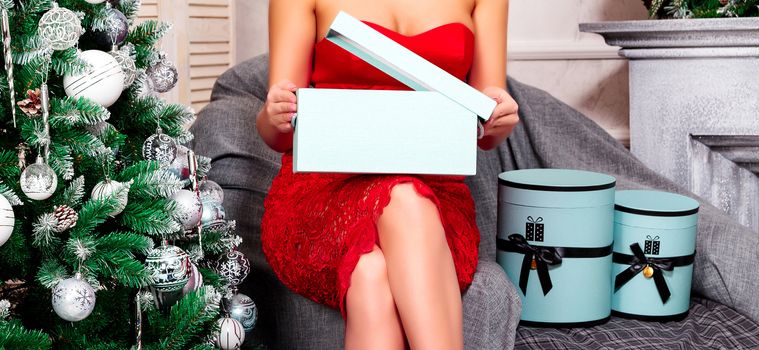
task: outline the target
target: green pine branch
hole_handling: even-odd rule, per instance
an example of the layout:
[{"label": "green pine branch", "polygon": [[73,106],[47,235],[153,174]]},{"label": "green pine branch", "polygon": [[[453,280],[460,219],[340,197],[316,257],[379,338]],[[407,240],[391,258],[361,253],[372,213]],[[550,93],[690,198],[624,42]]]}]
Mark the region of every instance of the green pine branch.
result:
[{"label": "green pine branch", "polygon": [[38,330],[27,330],[17,321],[0,321],[0,349],[26,349],[30,350],[41,349],[50,349],[52,345],[51,341],[46,334]]},{"label": "green pine branch", "polygon": [[94,125],[109,119],[111,115],[108,109],[93,101],[87,98],[66,97],[51,99],[51,114],[53,119],[58,118],[65,118],[69,125]]},{"label": "green pine branch", "polygon": [[200,343],[203,333],[212,327],[219,314],[218,306],[220,301],[220,295],[211,287],[204,287],[186,295],[172,307],[168,317],[164,317],[157,311],[148,312],[148,319],[151,325],[154,325],[155,334],[160,334],[162,339],[152,344],[146,344],[145,349],[160,349],[164,350],[183,349],[194,341]]},{"label": "green pine branch", "polygon": [[136,232],[143,233],[154,237],[169,238],[181,231],[181,226],[172,218],[172,214],[176,211],[176,205],[171,199],[155,199],[153,200],[130,201],[125,209],[120,216],[121,223],[125,226]]}]

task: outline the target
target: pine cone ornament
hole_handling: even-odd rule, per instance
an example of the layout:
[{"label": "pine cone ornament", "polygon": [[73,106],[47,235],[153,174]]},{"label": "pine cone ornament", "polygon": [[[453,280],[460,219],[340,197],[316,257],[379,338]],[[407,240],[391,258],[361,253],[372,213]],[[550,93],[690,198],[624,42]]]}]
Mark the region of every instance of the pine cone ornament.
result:
[{"label": "pine cone ornament", "polygon": [[75,210],[65,205],[61,205],[59,206],[55,206],[54,211],[54,215],[58,221],[55,230],[57,232],[62,232],[71,228],[75,227],[78,219],[78,215]]},{"label": "pine cone ornament", "polygon": [[17,104],[22,111],[26,114],[30,116],[34,116],[39,114],[41,107],[40,89],[36,89],[34,90],[27,90],[27,98],[21,101],[17,102]]}]

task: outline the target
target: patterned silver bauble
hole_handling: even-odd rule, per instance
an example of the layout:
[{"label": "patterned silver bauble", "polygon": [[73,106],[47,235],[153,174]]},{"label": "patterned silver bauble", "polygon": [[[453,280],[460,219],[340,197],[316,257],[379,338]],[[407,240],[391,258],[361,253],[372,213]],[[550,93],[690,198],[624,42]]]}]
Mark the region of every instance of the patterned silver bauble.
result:
[{"label": "patterned silver bauble", "polygon": [[248,259],[243,254],[235,250],[233,250],[223,255],[217,260],[215,268],[217,273],[222,277],[226,279],[230,286],[238,286],[247,276],[250,271],[250,264]]},{"label": "patterned silver bauble", "polygon": [[216,336],[216,345],[223,350],[236,350],[241,348],[245,338],[245,332],[240,322],[233,318],[229,317],[221,318],[217,323],[219,328],[219,332]]},{"label": "patterned silver bauble", "polygon": [[128,20],[124,14],[117,9],[110,7],[112,8],[107,9],[108,13],[105,22],[105,29],[94,29],[87,34],[85,34],[85,38],[92,46],[92,48],[104,51],[110,50],[114,46],[122,45],[128,34],[129,28]]},{"label": "patterned silver bauble", "polygon": [[0,195],[0,246],[4,245],[8,240],[14,229],[15,219],[14,212],[10,203],[3,195]]},{"label": "patterned silver bauble", "polygon": [[151,250],[145,260],[146,268],[151,274],[155,290],[161,292],[170,292],[182,290],[190,278],[191,270],[191,263],[188,254],[180,248],[172,245],[163,245]]},{"label": "patterned silver bauble", "polygon": [[212,201],[223,205],[224,193],[222,187],[217,183],[211,180],[203,180],[199,186],[200,195],[202,201]]},{"label": "patterned silver bauble", "polygon": [[203,278],[197,267],[197,265],[191,262],[190,265],[190,276],[188,281],[182,289],[183,295],[190,293],[197,290],[203,286]]},{"label": "patterned silver bauble", "polygon": [[83,97],[88,98],[96,102],[105,107],[109,107],[118,100],[124,88],[125,75],[118,61],[112,56],[105,52],[97,50],[90,50],[79,53],[79,57],[89,64],[89,68],[78,74],[66,74],[63,79],[64,89],[67,95],[71,97]]},{"label": "patterned silver bauble", "polygon": [[201,224],[204,226],[216,221],[223,220],[226,218],[226,214],[225,210],[222,205],[216,202],[212,201],[202,201],[202,205],[203,207],[202,211]]},{"label": "patterned silver bauble", "polygon": [[246,333],[251,332],[255,326],[258,315],[258,311],[256,306],[252,299],[245,294],[237,293],[231,297],[227,306],[228,311],[231,317],[239,321],[242,325]]},{"label": "patterned silver bauble", "polygon": [[124,74],[124,82],[123,84],[124,88],[131,86],[134,82],[137,76],[137,69],[135,61],[130,54],[128,50],[117,50],[115,51],[110,51],[110,53],[119,64]]},{"label": "patterned silver bauble", "polygon": [[171,62],[162,55],[161,59],[153,66],[147,69],[148,78],[152,81],[153,88],[160,93],[164,93],[170,91],[178,83],[178,74],[177,70]]},{"label": "patterned silver bauble", "polygon": [[188,154],[189,149],[186,147],[178,144],[177,149],[177,153],[176,157],[173,162],[169,165],[168,170],[176,175],[181,180],[188,180],[190,175],[189,163]]},{"label": "patterned silver bauble", "polygon": [[114,209],[109,215],[111,216],[115,216],[121,213],[127,205],[128,201],[128,193],[131,183],[123,183],[112,180],[104,180],[95,185],[92,191],[91,195],[93,199],[98,200],[115,196],[118,202],[117,206]]},{"label": "patterned silver bauble", "polygon": [[72,278],[66,279],[58,283],[56,287],[53,289],[52,302],[53,309],[58,316],[64,320],[74,322],[82,320],[89,316],[95,307],[96,297],[93,288],[84,280],[78,276]]},{"label": "patterned silver bauble", "polygon": [[143,144],[142,153],[144,159],[158,161],[162,167],[168,167],[173,162],[177,155],[177,143],[173,138],[165,134],[159,129],[156,133],[147,138]]},{"label": "patterned silver bauble", "polygon": [[42,16],[38,24],[38,33],[41,38],[48,46],[54,50],[64,50],[75,46],[78,42],[83,30],[80,19],[77,14],[70,10],[65,8],[58,7],[54,2],[53,7]]},{"label": "patterned silver bauble", "polygon": [[20,186],[25,195],[31,199],[36,200],[43,200],[52,196],[56,189],[58,180],[57,176],[51,167],[45,163],[44,164],[43,158],[38,156],[36,163],[29,166],[22,172],[20,179]]},{"label": "patterned silver bauble", "polygon": [[195,192],[183,189],[175,193],[172,198],[176,203],[177,207],[173,218],[182,225],[183,229],[187,230],[191,230],[197,226],[201,219],[202,215],[202,204],[199,197]]}]

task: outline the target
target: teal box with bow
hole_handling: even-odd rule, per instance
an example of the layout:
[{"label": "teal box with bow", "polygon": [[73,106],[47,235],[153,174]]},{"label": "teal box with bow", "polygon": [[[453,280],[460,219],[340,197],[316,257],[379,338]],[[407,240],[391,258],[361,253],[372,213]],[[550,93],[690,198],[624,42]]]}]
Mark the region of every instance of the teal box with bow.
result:
[{"label": "teal box with bow", "polygon": [[618,316],[657,321],[679,320],[687,316],[690,300],[690,295],[696,239],[699,203],[695,200],[678,194],[654,191],[635,190],[617,192],[615,204],[614,244],[612,276],[614,285],[612,301],[613,313]]},{"label": "teal box with bow", "polygon": [[497,260],[519,292],[522,302],[521,324],[529,326],[560,327],[580,327],[603,323],[609,319],[611,311],[611,279],[615,178],[604,174],[575,170],[553,169],[526,169],[506,172],[499,175],[498,231],[497,238]]}]

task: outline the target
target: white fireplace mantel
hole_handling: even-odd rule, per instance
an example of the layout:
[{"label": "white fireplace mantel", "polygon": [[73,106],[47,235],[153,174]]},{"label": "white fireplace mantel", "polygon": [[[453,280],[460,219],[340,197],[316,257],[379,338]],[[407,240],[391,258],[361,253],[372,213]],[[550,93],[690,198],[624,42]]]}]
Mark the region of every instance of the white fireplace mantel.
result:
[{"label": "white fireplace mantel", "polygon": [[608,44],[620,47],[619,54],[629,60],[630,102],[630,150],[647,165],[734,216],[740,222],[759,231],[759,97],[759,18],[728,18],[721,19],[651,20],[586,23],[580,24],[580,31],[601,34]]}]

